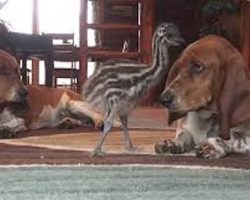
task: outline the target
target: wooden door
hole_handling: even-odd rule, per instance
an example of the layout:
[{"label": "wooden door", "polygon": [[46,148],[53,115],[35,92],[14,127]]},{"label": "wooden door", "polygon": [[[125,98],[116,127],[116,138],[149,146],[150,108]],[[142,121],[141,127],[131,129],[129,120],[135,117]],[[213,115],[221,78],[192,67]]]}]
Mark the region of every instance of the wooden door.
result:
[{"label": "wooden door", "polygon": [[244,0],[243,0],[241,6],[241,49],[242,53],[247,65],[248,70],[248,74],[250,77],[250,1]]}]

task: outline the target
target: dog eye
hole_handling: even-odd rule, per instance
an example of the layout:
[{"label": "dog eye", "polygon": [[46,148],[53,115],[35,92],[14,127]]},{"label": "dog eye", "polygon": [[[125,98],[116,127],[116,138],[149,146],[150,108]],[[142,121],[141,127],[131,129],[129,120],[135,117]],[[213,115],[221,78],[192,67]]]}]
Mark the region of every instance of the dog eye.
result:
[{"label": "dog eye", "polygon": [[198,74],[204,71],[205,68],[202,64],[198,63],[190,63],[190,67],[189,67],[191,75],[192,74]]},{"label": "dog eye", "polygon": [[8,74],[6,72],[6,70],[4,70],[0,69],[0,75],[6,76],[4,75]]},{"label": "dog eye", "polygon": [[9,77],[13,77],[13,74],[15,77],[16,73],[17,72],[13,72],[13,71],[8,69],[6,70],[0,69],[0,76]]}]

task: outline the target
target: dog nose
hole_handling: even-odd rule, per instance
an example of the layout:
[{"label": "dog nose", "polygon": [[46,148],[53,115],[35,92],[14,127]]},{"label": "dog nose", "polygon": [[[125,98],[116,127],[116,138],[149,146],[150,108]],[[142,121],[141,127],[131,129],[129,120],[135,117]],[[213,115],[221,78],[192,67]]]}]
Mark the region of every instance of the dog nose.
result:
[{"label": "dog nose", "polygon": [[168,90],[164,92],[160,97],[160,103],[166,107],[170,107],[170,105],[171,105],[173,101],[175,96],[173,92],[174,91]]},{"label": "dog nose", "polygon": [[21,87],[18,92],[19,95],[21,99],[25,99],[28,94],[28,91],[26,87]]}]

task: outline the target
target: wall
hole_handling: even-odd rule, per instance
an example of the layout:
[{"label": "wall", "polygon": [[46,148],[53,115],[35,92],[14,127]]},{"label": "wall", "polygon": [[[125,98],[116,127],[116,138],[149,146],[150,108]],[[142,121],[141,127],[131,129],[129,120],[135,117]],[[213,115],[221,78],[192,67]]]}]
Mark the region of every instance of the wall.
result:
[{"label": "wall", "polygon": [[249,78],[250,76],[250,2],[245,0],[243,0],[241,6],[241,51],[246,62],[248,70]]}]

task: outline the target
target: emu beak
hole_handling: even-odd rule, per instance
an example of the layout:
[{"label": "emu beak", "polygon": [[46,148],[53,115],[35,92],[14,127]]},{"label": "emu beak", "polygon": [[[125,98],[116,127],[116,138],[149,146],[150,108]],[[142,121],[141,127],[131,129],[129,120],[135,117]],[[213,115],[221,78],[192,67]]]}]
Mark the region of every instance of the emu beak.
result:
[{"label": "emu beak", "polygon": [[186,41],[182,38],[180,37],[175,38],[172,42],[174,44],[172,45],[178,46],[182,45],[186,45]]}]

